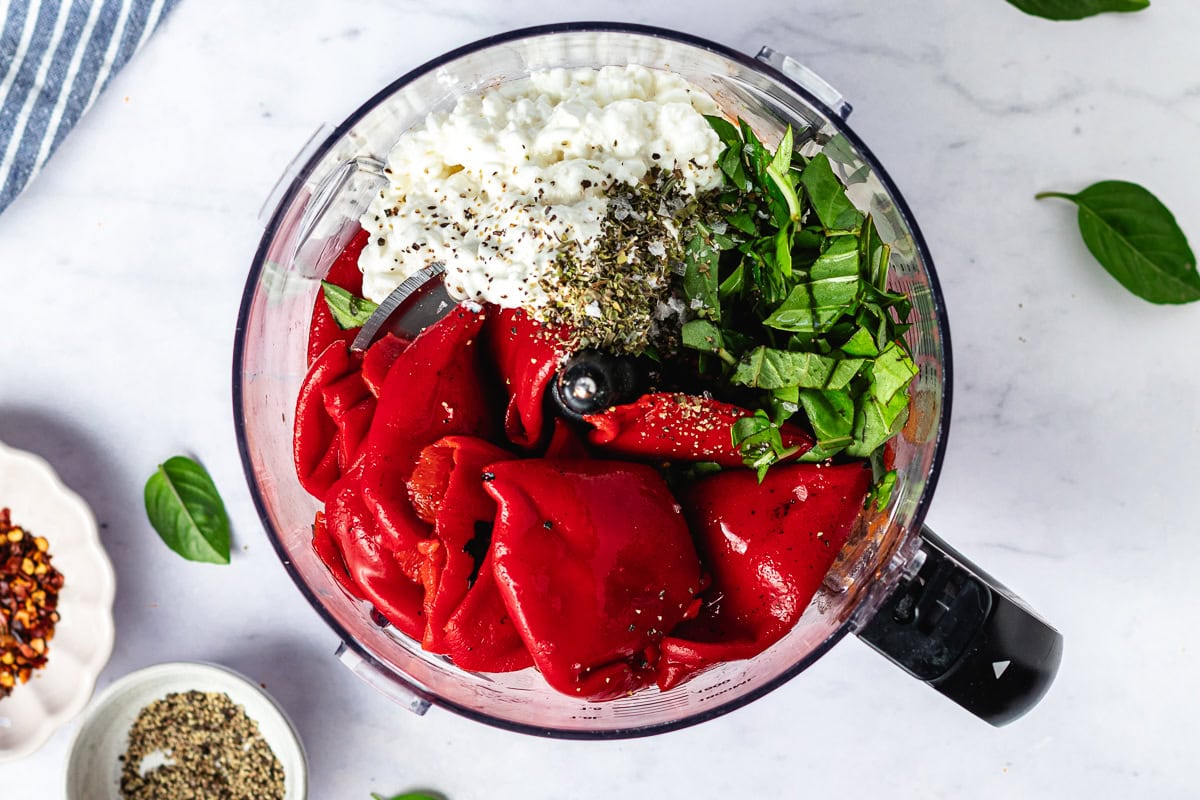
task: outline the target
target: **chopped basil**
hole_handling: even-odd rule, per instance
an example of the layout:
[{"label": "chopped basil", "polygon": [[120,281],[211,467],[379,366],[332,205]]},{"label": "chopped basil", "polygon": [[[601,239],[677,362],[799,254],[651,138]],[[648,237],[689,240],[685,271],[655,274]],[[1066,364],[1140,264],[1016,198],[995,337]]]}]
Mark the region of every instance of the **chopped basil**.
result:
[{"label": "chopped basil", "polygon": [[377,308],[377,304],[367,299],[358,297],[341,287],[323,280],[321,286],[328,307],[336,323],[344,330],[362,327]]},{"label": "chopped basil", "polygon": [[683,346],[701,352],[700,371],[757,396],[758,411],[732,425],[731,435],[746,464],[763,475],[770,465],[791,454],[784,451],[779,427],[792,419],[808,422],[817,444],[803,459],[817,462],[838,455],[869,456],[902,427],[908,406],[907,388],[918,371],[902,339],[911,305],[905,296],[886,290],[891,252],[871,218],[854,207],[830,160],[852,167],[858,160],[847,140],[834,138],[823,152],[808,158],[793,149],[796,135],[789,127],[773,152],[764,145],[745,121],[732,122],[714,117],[708,120],[725,146],[718,163],[727,181],[703,222],[687,229],[682,286],[688,312],[680,335]]}]

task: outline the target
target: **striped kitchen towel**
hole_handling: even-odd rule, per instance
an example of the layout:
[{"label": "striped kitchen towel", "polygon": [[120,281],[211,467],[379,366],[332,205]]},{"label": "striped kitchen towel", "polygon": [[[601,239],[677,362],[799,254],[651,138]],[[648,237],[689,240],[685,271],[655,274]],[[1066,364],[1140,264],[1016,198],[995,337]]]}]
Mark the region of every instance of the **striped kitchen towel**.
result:
[{"label": "striped kitchen towel", "polygon": [[0,213],[5,209],[37,173],[116,73],[142,45],[178,0],[0,0],[0,137]]}]

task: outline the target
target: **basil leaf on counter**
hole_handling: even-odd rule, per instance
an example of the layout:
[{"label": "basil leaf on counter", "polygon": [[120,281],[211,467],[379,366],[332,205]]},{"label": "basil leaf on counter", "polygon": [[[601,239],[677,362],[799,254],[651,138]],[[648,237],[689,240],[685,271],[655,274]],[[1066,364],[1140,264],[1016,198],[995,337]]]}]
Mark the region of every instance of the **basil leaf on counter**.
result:
[{"label": "basil leaf on counter", "polygon": [[1149,0],[1008,0],[1008,2],[1027,14],[1055,21],[1077,20],[1108,12],[1137,12],[1150,6]]},{"label": "basil leaf on counter", "polygon": [[356,296],[341,287],[323,280],[321,284],[325,300],[336,323],[344,330],[362,327],[377,308],[377,304],[367,299]]},{"label": "basil leaf on counter", "polygon": [[1103,181],[1090,186],[1077,194],[1043,192],[1036,195],[1037,199],[1052,197],[1071,201],[1078,206],[1078,224],[1086,246],[1101,265],[1130,292],[1150,302],[1160,304],[1180,304],[1200,300],[1200,275],[1196,270],[1196,259],[1173,215],[1152,193],[1137,184],[1121,181]]},{"label": "basil leaf on counter", "polygon": [[395,795],[389,798],[383,796],[377,793],[372,792],[371,795],[372,800],[445,800],[441,796],[420,792],[412,792]]},{"label": "basil leaf on counter", "polygon": [[176,456],[165,461],[146,483],[144,493],[146,511],[151,524],[167,546],[188,560],[207,563],[228,564],[230,560],[230,526],[223,502],[210,476],[204,468],[189,458]]}]

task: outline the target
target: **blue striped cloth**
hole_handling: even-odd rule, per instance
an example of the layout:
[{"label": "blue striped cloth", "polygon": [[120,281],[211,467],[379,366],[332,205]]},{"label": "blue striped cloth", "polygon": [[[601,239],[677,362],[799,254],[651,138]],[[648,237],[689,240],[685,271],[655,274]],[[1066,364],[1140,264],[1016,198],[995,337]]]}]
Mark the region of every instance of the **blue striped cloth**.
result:
[{"label": "blue striped cloth", "polygon": [[37,173],[116,73],[142,45],[178,0],[0,0],[2,27],[0,31],[0,213],[4,210]]}]

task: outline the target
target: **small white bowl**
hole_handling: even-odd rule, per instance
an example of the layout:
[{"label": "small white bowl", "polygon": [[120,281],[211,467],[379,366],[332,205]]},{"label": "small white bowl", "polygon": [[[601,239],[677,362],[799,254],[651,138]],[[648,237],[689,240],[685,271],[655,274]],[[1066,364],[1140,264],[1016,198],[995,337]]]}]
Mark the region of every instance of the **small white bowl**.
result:
[{"label": "small white bowl", "polygon": [[127,675],[107,688],[88,712],[74,739],[66,771],[66,800],[121,800],[119,788],[121,765],[119,758],[128,747],[128,732],[142,709],[153,701],[164,698],[169,693],[190,691],[223,692],[236,704],[242,706],[248,717],[256,722],[260,732],[282,765],[285,776],[285,800],[307,800],[307,761],[299,736],[281,707],[256,684],[233,670],[217,665],[202,663],[178,662],[155,665]]},{"label": "small white bowl", "polygon": [[95,681],[111,655],[114,640],[113,607],[115,576],[99,537],[95,518],[84,500],[64,486],[52,468],[38,456],[0,445],[0,507],[10,507],[13,523],[48,541],[52,565],[65,576],[57,607],[61,617],[50,645],[46,666],[35,672],[26,684],[17,684],[10,696],[0,700],[0,762],[16,759],[37,750],[58,728],[80,712],[94,692]]}]

